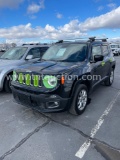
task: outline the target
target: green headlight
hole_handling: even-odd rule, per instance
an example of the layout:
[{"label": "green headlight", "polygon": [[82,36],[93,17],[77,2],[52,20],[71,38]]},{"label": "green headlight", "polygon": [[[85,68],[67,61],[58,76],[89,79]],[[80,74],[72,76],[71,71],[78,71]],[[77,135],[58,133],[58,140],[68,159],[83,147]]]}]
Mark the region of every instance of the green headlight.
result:
[{"label": "green headlight", "polygon": [[57,85],[57,78],[54,76],[52,76],[46,75],[43,80],[43,83],[46,88],[51,89],[56,87]]},{"label": "green headlight", "polygon": [[13,71],[13,81],[16,81],[17,79],[17,75],[16,71]]}]

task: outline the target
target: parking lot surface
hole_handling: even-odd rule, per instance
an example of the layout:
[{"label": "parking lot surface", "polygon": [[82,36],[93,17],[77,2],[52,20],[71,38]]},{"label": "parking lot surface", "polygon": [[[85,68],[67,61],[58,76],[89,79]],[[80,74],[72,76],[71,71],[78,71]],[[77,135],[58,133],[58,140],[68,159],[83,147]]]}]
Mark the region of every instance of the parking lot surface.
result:
[{"label": "parking lot surface", "polygon": [[103,85],[98,86],[91,96],[91,101],[86,110],[84,114],[80,116],[73,116],[67,112],[43,114],[33,110],[17,104],[13,102],[12,94],[7,94],[3,92],[0,93],[0,160],[77,160],[81,159],[86,160],[120,160],[120,140],[119,136],[120,130],[120,66],[120,57],[116,57],[117,64],[115,72],[115,78],[114,83],[111,87],[107,87]]}]

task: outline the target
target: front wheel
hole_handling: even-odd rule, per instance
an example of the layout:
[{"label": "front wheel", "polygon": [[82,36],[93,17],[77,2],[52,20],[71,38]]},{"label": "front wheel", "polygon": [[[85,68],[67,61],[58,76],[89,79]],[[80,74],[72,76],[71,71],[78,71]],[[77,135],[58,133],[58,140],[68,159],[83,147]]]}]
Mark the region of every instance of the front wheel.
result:
[{"label": "front wheel", "polygon": [[4,85],[4,89],[7,93],[11,93],[12,91],[11,92],[11,87],[12,75],[8,75],[5,79]]},{"label": "front wheel", "polygon": [[69,110],[71,114],[77,115],[81,115],[85,110],[87,105],[88,99],[88,90],[86,86],[87,85],[81,84],[80,84],[78,88],[76,90],[72,103],[70,110]]},{"label": "front wheel", "polygon": [[106,86],[111,86],[113,84],[114,80],[114,69],[112,69],[108,78],[105,82],[104,82]]}]

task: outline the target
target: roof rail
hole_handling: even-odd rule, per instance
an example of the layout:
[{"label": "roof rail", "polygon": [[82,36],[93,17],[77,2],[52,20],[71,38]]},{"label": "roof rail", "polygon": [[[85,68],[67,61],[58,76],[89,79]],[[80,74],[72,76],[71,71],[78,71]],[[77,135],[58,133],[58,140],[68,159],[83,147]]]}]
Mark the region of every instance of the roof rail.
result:
[{"label": "roof rail", "polygon": [[95,36],[93,37],[88,37],[78,38],[72,39],[60,40],[57,42],[55,43],[58,43],[69,42],[73,40],[73,41],[77,40],[81,40],[88,39],[88,42],[94,42],[96,40],[101,40],[103,42],[107,42],[107,39],[109,38],[96,38]]},{"label": "roof rail", "polygon": [[26,44],[22,44],[22,46],[27,45],[49,45],[46,43],[30,43]]},{"label": "roof rail", "polygon": [[96,37],[89,37],[89,41],[95,41]]},{"label": "roof rail", "polygon": [[102,40],[102,42],[107,42],[107,39],[109,38],[103,38],[99,39],[95,39],[98,40]]},{"label": "roof rail", "polygon": [[39,45],[37,44],[30,43],[28,44],[24,44],[21,46],[28,45]]},{"label": "roof rail", "polygon": [[64,41],[65,40],[60,40],[56,42],[56,44],[59,43],[63,43]]}]

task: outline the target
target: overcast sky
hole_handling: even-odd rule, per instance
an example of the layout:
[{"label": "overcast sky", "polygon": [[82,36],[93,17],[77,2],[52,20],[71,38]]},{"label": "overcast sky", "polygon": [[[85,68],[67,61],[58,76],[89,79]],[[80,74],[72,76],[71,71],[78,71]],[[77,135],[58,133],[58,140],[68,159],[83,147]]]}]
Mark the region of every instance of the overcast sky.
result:
[{"label": "overcast sky", "polygon": [[21,42],[36,41],[36,42],[53,40],[60,39],[88,36],[108,37],[111,38],[120,38],[120,0],[32,0],[34,1],[28,0],[0,0],[0,41],[3,42],[7,41],[8,42]]}]

